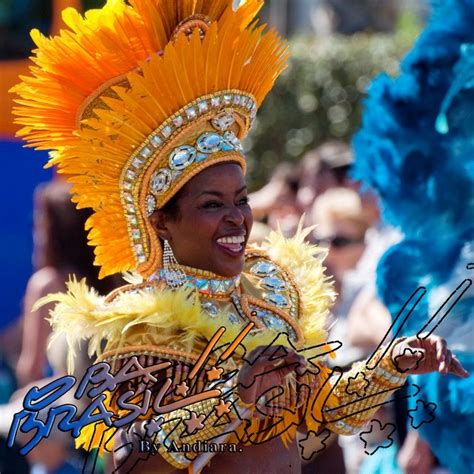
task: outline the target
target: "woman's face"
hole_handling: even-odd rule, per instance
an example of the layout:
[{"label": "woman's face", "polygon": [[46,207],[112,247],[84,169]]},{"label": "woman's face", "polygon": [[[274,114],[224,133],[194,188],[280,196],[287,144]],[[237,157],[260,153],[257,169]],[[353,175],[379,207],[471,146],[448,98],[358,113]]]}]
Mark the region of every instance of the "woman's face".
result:
[{"label": "woman's face", "polygon": [[183,265],[210,271],[221,276],[230,277],[238,275],[243,270],[245,247],[251,231],[253,220],[251,209],[248,203],[246,183],[240,165],[232,163],[224,163],[207,168],[189,181],[183,188],[177,204],[179,211],[178,216],[172,216],[158,210],[150,217],[160,237],[169,241],[178,262]]}]

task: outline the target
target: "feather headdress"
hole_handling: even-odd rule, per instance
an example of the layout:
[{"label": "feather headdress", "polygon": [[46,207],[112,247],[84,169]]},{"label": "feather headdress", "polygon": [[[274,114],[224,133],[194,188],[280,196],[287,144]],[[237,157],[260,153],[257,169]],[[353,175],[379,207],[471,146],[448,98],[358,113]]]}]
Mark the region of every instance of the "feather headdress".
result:
[{"label": "feather headdress", "polygon": [[207,167],[222,162],[237,162],[246,170],[241,141],[247,134],[259,106],[284,68],[288,53],[286,45],[273,31],[267,31],[252,21],[262,4],[261,0],[248,0],[234,12],[231,0],[134,0],[128,5],[119,0],[110,0],[103,9],[91,11],[83,18],[73,10],[65,10],[64,17],[70,29],[51,39],[44,38],[36,31],[33,36],[37,45],[31,77],[24,77],[14,91],[19,95],[18,122],[24,125],[19,134],[34,147],[52,150],[50,164],[58,166],[59,172],[67,175],[78,207],[90,207],[95,211],[88,222],[90,243],[96,246],[96,263],[101,266],[101,276],[135,269],[146,278],[161,265],[162,252],[161,245],[148,219],[154,209],[163,207],[188,180]]}]

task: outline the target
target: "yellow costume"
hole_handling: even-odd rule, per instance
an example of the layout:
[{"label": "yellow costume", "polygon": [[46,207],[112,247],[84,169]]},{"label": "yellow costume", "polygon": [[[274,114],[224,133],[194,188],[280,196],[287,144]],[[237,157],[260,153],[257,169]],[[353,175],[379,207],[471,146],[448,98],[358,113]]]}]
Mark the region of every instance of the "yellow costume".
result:
[{"label": "yellow costume", "polygon": [[[110,0],[103,9],[88,12],[83,19],[75,10],[66,10],[63,17],[70,28],[51,40],[32,32],[37,45],[31,74],[16,87],[18,122],[24,126],[20,133],[34,147],[52,150],[50,162],[73,183],[73,200],[81,207],[91,207],[95,212],[88,222],[90,241],[96,248],[96,260],[102,275],[133,270],[132,283],[103,298],[88,290],[84,282],[71,281],[68,294],[51,295],[40,303],[58,301],[51,316],[55,334],[66,334],[73,355],[75,343],[88,338],[90,351],[117,369],[134,355],[149,365],[171,360],[167,375],[173,383],[163,397],[167,404],[216,386],[222,395],[163,414],[162,429],[157,433],[163,458],[177,467],[186,469],[198,454],[171,453],[164,447],[172,441],[176,443],[217,438],[226,430],[226,423],[217,423],[225,415],[230,423],[245,417],[229,438],[244,443],[262,442],[278,434],[287,444],[294,438],[297,426],[305,423],[308,430],[317,430],[322,422],[337,433],[353,433],[371,417],[373,408],[404,382],[404,376],[396,371],[388,352],[381,349],[379,365],[371,370],[360,364],[336,383],[316,355],[332,352],[326,344],[326,324],[334,294],[330,280],[324,274],[324,251],[304,242],[305,233],[301,228],[295,237],[287,240],[275,232],[262,248],[247,248],[245,270],[235,278],[225,278],[196,269],[180,267],[181,278],[173,281],[173,269],[163,268],[163,245],[148,219],[155,209],[161,209],[190,179],[204,169],[217,163],[234,162],[246,169],[241,140],[246,136],[260,104],[283,69],[288,55],[286,44],[272,31],[266,31],[253,20],[263,2],[248,0],[234,12],[231,0],[132,0],[128,6],[121,0]],[[243,356],[256,347],[273,343],[292,346],[312,362],[304,375],[288,376],[285,387],[276,387],[250,408],[241,402],[234,385]],[[77,443],[87,448],[104,447],[103,435],[108,426],[91,426],[84,429]],[[210,354],[200,372],[190,377],[202,351],[222,326],[218,348]],[[206,415],[203,427],[185,432],[185,422],[193,413]],[[226,349],[250,323],[244,338],[232,354],[224,356]],[[118,412],[115,396],[110,394],[108,405]],[[233,374],[228,381],[221,379],[223,372]],[[155,416],[150,408],[142,419]],[[222,400],[228,402],[229,412],[223,410]],[[182,384],[195,379],[192,387]]]}]

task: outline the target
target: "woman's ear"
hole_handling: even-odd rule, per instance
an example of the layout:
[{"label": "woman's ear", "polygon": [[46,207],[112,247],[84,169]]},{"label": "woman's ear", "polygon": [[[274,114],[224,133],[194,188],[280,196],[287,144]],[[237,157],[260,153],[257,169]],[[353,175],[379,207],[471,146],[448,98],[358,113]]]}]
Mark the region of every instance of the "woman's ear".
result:
[{"label": "woman's ear", "polygon": [[161,239],[171,241],[171,236],[168,226],[169,218],[162,210],[155,210],[149,219],[153,227]]}]

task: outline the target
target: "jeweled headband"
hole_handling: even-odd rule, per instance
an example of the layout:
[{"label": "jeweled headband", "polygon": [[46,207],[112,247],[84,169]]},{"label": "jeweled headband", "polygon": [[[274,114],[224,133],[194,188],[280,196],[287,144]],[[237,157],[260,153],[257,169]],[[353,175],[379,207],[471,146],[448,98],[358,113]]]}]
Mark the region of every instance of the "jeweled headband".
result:
[{"label": "jeweled headband", "polygon": [[247,134],[259,106],[284,68],[288,54],[286,44],[273,32],[251,23],[263,3],[259,0],[249,0],[234,12],[231,0],[136,0],[127,5],[121,0],[110,0],[103,9],[89,11],[83,19],[74,9],[67,9],[63,16],[71,31],[63,31],[59,36],[48,39],[37,32],[31,33],[38,47],[34,52],[31,77],[25,77],[13,91],[18,94],[17,121],[25,127],[18,134],[38,149],[52,149],[50,162],[73,183],[73,200],[81,207],[91,207],[95,212],[88,221],[90,243],[96,246],[96,264],[101,266],[101,276],[134,269],[147,278],[161,265],[162,251],[160,242],[149,221],[152,212],[166,204],[186,182],[205,168],[221,162],[235,162],[246,168],[241,141]]}]

